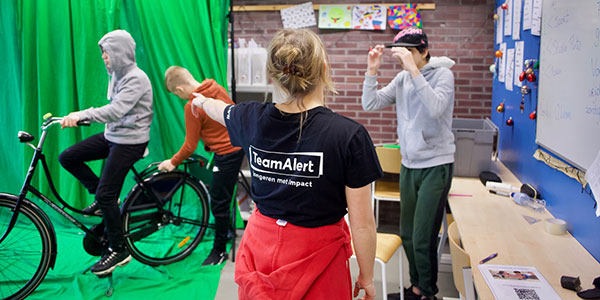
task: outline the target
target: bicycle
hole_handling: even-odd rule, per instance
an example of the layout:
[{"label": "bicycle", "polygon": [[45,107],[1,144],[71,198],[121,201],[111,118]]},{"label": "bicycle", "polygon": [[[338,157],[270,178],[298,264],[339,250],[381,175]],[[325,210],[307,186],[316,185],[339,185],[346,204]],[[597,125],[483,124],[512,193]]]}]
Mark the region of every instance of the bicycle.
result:
[{"label": "bicycle", "polygon": [[[83,240],[85,252],[99,257],[109,244],[104,236],[103,222],[88,228],[70,214],[65,209],[81,214],[87,214],[66,203],[55,188],[45,157],[42,150],[49,129],[60,122],[61,118],[45,116],[41,128],[42,132],[37,147],[30,143],[35,139],[31,134],[21,131],[18,134],[19,141],[35,149],[25,180],[18,196],[0,192],[0,230],[3,234],[0,239],[0,299],[23,299],[34,291],[43,280],[50,268],[54,268],[57,254],[57,239],[53,224],[45,212],[36,204],[25,197],[31,193],[86,233]],[[153,163],[140,172],[131,167],[136,183],[123,202],[121,209],[126,245],[134,258],[145,264],[155,266],[173,263],[181,260],[190,255],[203,238],[208,227],[209,216],[208,191],[205,185],[187,172],[188,164],[204,163],[204,161],[192,159],[184,161],[185,171],[177,170],[166,173],[157,172],[157,163]],[[31,181],[40,160],[52,194],[63,207],[59,206],[31,185]],[[79,121],[78,125],[90,125],[89,121]],[[112,293],[112,286],[106,294]]]}]

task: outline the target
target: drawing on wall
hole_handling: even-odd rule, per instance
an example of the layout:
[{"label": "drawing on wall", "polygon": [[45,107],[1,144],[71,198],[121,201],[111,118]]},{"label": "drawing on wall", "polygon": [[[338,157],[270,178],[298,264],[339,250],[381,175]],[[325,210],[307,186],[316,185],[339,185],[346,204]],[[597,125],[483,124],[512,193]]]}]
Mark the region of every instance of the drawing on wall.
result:
[{"label": "drawing on wall", "polygon": [[395,6],[390,6],[388,9],[388,23],[390,28],[395,29],[401,30],[407,27],[417,27],[422,28],[422,23],[420,14],[414,2],[409,4],[403,4]]},{"label": "drawing on wall", "polygon": [[352,12],[352,29],[377,30],[385,30],[386,26],[386,7],[379,5],[354,5]]},{"label": "drawing on wall", "polygon": [[282,23],[284,28],[290,28],[295,29],[308,27],[317,25],[312,2],[308,2],[306,3],[282,9],[281,12]]},{"label": "drawing on wall", "polygon": [[351,29],[352,7],[351,5],[320,5],[319,14],[319,28],[326,29]]}]

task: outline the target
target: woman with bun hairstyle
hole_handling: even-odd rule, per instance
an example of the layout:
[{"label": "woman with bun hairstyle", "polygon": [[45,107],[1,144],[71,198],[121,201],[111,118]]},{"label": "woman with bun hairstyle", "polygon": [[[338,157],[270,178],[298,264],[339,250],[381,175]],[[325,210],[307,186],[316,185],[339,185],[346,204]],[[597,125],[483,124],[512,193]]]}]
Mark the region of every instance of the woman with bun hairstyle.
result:
[{"label": "woman with bun hairstyle", "polygon": [[[303,29],[297,30],[286,29],[277,32],[271,41],[268,50],[267,73],[277,87],[282,89],[287,96],[284,102],[278,104],[253,102],[231,105],[198,95],[192,104],[203,108],[207,114],[227,127],[232,145],[241,147],[246,153],[252,174],[251,195],[257,207],[250,218],[238,251],[235,274],[240,299],[351,299],[364,290],[363,299],[374,299],[373,270],[376,242],[376,235],[371,202],[371,182],[383,176],[373,144],[365,128],[356,122],[333,112],[325,106],[325,92],[335,92],[331,79],[328,57],[320,38],[312,31]],[[350,232],[360,269],[353,293],[348,261],[352,253]],[[349,214],[350,230],[343,217]]]}]

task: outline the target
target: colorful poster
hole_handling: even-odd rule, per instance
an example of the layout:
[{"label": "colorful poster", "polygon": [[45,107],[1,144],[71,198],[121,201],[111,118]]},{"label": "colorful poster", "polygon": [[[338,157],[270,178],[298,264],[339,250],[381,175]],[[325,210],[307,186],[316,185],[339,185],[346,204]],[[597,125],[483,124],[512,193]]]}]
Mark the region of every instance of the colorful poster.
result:
[{"label": "colorful poster", "polygon": [[283,28],[293,28],[291,29],[303,28],[317,25],[312,2],[308,2],[303,4],[294,6],[287,8],[281,9],[281,15],[283,26]]},{"label": "colorful poster", "polygon": [[352,29],[378,30],[386,30],[386,7],[379,5],[354,5],[352,12]]},{"label": "colorful poster", "polygon": [[319,28],[324,29],[351,29],[352,9],[352,5],[320,5],[319,14]]},{"label": "colorful poster", "polygon": [[421,28],[422,28],[422,24],[421,17],[417,8],[416,9],[416,4],[403,4],[395,6],[390,6],[388,9],[388,23],[392,29],[397,29],[401,30],[407,27],[411,27],[415,26]]}]

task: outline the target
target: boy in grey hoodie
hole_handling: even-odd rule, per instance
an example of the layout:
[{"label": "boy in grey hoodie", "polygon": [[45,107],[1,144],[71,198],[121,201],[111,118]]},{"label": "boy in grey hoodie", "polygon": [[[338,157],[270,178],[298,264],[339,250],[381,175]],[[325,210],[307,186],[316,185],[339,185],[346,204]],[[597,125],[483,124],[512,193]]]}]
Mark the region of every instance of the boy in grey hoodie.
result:
[{"label": "boy in grey hoodie", "polygon": [[430,57],[427,36],[420,28],[410,27],[400,31],[394,39],[394,44],[387,46],[392,48],[392,56],[398,59],[404,69],[384,88],[377,90],[376,75],[381,62],[384,46],[378,45],[369,51],[368,65],[363,86],[362,105],[365,110],[375,110],[395,104],[398,123],[397,131],[402,157],[402,167],[400,175],[401,208],[400,233],[409,263],[411,287],[403,291],[406,299],[434,299],[437,292],[437,237],[443,216],[451,181],[455,150],[454,137],[451,130],[454,99],[454,77],[449,69],[455,63],[447,57]]},{"label": "boy in grey hoodie", "polygon": [[[102,52],[102,57],[109,75],[109,83],[107,95],[109,103],[99,108],[92,107],[81,111],[69,113],[61,122],[62,128],[77,126],[77,121],[86,119],[94,122],[105,123],[105,131],[75,144],[62,152],[59,157],[60,164],[81,182],[91,194],[95,194],[95,201],[82,211],[88,214],[102,215],[109,242],[109,251],[90,269],[95,275],[110,274],[116,266],[123,266],[130,261],[131,257],[125,245],[118,199],[125,177],[132,165],[142,157],[149,141],[150,126],[153,117],[151,84],[146,74],[138,68],[135,59],[135,42],[129,33],[123,30],[116,30],[103,35],[98,44]],[[106,158],[105,166],[99,179],[84,162]]]}]

